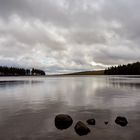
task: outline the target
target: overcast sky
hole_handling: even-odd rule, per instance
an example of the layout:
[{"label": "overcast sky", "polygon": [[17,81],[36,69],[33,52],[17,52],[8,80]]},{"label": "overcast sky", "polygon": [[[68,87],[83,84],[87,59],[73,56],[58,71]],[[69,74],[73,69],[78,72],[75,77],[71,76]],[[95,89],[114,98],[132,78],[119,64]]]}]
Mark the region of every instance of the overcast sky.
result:
[{"label": "overcast sky", "polygon": [[125,64],[131,62],[140,61],[140,0],[0,0],[0,65],[14,66],[30,68],[33,67],[42,69],[49,73],[58,73],[79,71],[88,70],[103,69],[111,65]]}]

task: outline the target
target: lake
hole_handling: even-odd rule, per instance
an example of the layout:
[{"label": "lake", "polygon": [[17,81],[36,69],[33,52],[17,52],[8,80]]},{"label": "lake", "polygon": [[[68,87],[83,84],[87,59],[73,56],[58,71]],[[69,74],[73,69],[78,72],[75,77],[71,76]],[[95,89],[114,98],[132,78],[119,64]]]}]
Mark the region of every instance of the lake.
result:
[{"label": "lake", "polygon": [[[140,139],[140,76],[68,76],[66,77],[1,77],[0,80],[0,140],[86,140],[105,140],[103,139],[112,140],[136,140]],[[69,128],[62,131],[57,129],[54,124],[54,119],[56,115],[61,113],[68,114],[73,118],[73,125]],[[88,126],[92,132],[85,136],[80,136],[75,133],[74,128],[77,121],[82,120],[86,125],[86,120],[92,118],[96,119],[96,126]],[[125,116],[128,120],[128,125],[125,127],[118,126],[114,121],[117,116]],[[108,120],[109,124],[107,126],[103,123]]]}]

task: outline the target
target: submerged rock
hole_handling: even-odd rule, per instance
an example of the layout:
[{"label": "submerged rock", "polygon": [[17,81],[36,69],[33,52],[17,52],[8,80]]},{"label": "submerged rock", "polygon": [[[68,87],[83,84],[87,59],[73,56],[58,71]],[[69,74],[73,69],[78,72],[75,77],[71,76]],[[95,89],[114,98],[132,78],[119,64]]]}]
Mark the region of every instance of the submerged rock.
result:
[{"label": "submerged rock", "polygon": [[107,121],[106,121],[104,122],[106,126],[109,122]]},{"label": "submerged rock", "polygon": [[72,124],[73,122],[72,118],[68,115],[66,114],[60,114],[56,116],[55,119],[55,124],[56,128],[61,130],[69,128]]},{"label": "submerged rock", "polygon": [[86,135],[91,132],[90,131],[90,129],[82,122],[81,121],[77,122],[77,123],[74,128],[75,128],[75,132],[79,135],[81,136]]},{"label": "submerged rock", "polygon": [[88,119],[87,122],[89,125],[95,125],[96,123],[95,119]]},{"label": "submerged rock", "polygon": [[128,122],[126,118],[121,116],[118,116],[115,121],[115,123],[123,127],[126,126],[127,126]]}]

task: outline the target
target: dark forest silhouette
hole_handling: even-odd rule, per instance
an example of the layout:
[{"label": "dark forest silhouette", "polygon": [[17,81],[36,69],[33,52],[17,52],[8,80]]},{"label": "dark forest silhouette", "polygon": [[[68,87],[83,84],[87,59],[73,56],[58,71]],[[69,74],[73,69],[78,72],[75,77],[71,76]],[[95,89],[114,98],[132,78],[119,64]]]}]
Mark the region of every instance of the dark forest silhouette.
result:
[{"label": "dark forest silhouette", "polygon": [[35,76],[39,75],[37,76],[41,75],[45,75],[45,72],[43,70],[35,69],[34,68],[30,70],[30,69],[19,68],[13,67],[0,66],[0,76]]},{"label": "dark forest silhouette", "polygon": [[109,68],[104,71],[104,74],[109,75],[140,75],[140,62],[138,62],[134,63],[125,65],[121,65],[112,67]]}]

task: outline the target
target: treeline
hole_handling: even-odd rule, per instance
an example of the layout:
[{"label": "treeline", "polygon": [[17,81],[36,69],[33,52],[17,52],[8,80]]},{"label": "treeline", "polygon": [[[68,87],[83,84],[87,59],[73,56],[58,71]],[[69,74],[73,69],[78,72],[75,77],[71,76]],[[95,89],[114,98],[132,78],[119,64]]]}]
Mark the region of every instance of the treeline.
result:
[{"label": "treeline", "polygon": [[121,65],[112,67],[109,68],[104,71],[104,74],[109,75],[140,75],[140,62],[138,62],[134,63],[125,65]]},{"label": "treeline", "polygon": [[30,76],[35,75],[33,76],[40,75],[45,75],[45,72],[42,70],[32,68],[34,69],[28,69],[20,68],[12,67],[0,66],[0,76]]},{"label": "treeline", "polygon": [[33,68],[31,71],[31,75],[45,75],[45,72],[43,70],[35,69]]}]

